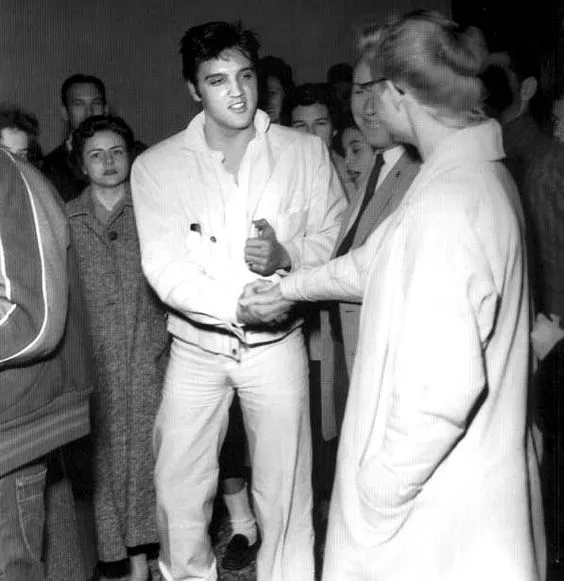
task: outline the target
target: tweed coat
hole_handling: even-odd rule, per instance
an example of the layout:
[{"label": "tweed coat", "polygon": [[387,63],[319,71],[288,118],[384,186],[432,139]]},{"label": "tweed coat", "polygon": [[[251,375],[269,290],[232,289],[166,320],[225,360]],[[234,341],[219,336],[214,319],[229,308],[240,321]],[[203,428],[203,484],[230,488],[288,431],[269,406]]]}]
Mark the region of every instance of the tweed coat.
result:
[{"label": "tweed coat", "polygon": [[164,310],[142,274],[138,239],[130,193],[126,196],[122,211],[114,215],[106,226],[97,219],[90,189],[86,188],[80,196],[68,203],[66,209],[78,256],[80,272],[83,282],[93,344],[95,384],[92,404],[94,451],[94,505],[99,557],[102,561],[116,561],[127,557],[126,548],[158,542],[153,481],[152,428],[160,400],[168,342]]}]

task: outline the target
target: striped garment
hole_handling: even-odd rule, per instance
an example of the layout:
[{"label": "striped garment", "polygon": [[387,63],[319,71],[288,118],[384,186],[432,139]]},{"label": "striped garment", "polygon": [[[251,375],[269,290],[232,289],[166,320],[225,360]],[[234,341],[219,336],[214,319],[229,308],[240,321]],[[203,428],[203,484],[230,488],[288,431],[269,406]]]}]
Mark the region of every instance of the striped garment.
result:
[{"label": "striped garment", "polygon": [[[74,321],[66,324],[69,301],[68,267],[69,241],[67,224],[55,193],[43,177],[31,166],[2,151],[0,155],[0,476],[88,432],[88,386],[79,379],[82,364],[87,360],[80,351],[82,346],[61,339],[73,331]],[[80,295],[74,292],[73,301],[80,301]]]}]

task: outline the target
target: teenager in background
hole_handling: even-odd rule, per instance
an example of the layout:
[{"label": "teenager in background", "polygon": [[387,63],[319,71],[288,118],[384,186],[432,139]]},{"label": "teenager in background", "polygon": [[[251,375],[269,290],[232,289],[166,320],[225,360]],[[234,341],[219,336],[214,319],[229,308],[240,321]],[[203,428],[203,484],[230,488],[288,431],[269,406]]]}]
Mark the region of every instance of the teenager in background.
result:
[{"label": "teenager in background", "polygon": [[92,397],[94,462],[93,498],[98,554],[102,576],[108,568],[117,571],[120,560],[128,581],[147,581],[149,577],[149,559],[156,556],[157,535],[153,473],[154,465],[151,441],[153,424],[160,401],[168,341],[163,308],[146,281],[141,270],[139,245],[129,184],[131,149],[134,142],[132,131],[120,117],[93,116],[85,120],[73,134],[73,150],[89,184],[82,194],[67,205],[66,210],[77,251],[93,345],[95,390]]}]

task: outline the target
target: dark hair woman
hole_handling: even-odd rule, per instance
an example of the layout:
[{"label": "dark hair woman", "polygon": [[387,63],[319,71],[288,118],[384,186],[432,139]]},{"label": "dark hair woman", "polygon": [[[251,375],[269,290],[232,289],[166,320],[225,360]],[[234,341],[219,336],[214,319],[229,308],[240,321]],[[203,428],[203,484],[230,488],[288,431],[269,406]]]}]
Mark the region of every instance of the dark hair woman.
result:
[{"label": "dark hair woman", "polygon": [[120,562],[129,572],[131,581],[149,580],[148,557],[158,542],[153,481],[152,427],[159,404],[167,346],[167,335],[164,312],[142,273],[136,225],[129,185],[130,153],[133,142],[133,132],[122,119],[117,117],[94,116],[84,121],[73,134],[73,148],[90,183],[83,193],[67,205],[67,214],[78,256],[93,344],[95,389],[92,400],[94,457],[94,506],[98,553],[102,571],[111,563]]}]

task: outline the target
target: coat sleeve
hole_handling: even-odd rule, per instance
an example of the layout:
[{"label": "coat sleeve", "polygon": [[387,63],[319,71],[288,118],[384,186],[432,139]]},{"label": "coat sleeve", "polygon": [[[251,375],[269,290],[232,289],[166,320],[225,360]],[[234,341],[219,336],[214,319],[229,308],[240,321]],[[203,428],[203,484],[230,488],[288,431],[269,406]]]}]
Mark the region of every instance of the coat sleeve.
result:
[{"label": "coat sleeve", "polygon": [[327,300],[350,301],[362,301],[366,279],[371,264],[372,248],[372,238],[369,238],[363,246],[329,262],[317,267],[302,269],[292,273],[280,280],[280,289],[285,298],[295,301],[323,301]]},{"label": "coat sleeve", "polygon": [[187,248],[186,243],[185,223],[186,219],[185,212],[164,190],[144,164],[142,156],[133,165],[131,181],[136,220],[139,236],[143,270],[149,282],[163,303],[193,320],[200,323],[226,329],[237,334],[241,333],[236,317],[236,308],[242,289],[226,271],[221,278],[211,275],[209,267],[199,257],[198,253]]},{"label": "coat sleeve", "polygon": [[402,303],[401,326],[393,359],[393,383],[382,444],[369,444],[361,461],[357,481],[363,512],[385,542],[397,532],[407,517],[415,499],[425,483],[462,438],[482,398],[487,396],[484,351],[493,328],[498,298],[489,261],[474,226],[463,210],[443,200],[418,207],[406,226],[406,240],[402,281],[402,288],[398,288]]},{"label": "coat sleeve", "polygon": [[58,345],[63,333],[67,307],[66,274],[67,230],[62,211],[57,205],[45,180],[25,165],[21,170],[6,154],[2,154],[0,163],[0,367],[18,365],[47,355]]},{"label": "coat sleeve", "polygon": [[347,205],[346,197],[335,169],[332,163],[327,149],[319,139],[315,139],[312,157],[312,163],[317,162],[318,167],[310,184],[311,194],[308,200],[308,214],[307,223],[303,235],[283,244],[290,257],[292,271],[305,267],[313,266],[326,262],[331,255],[340,230],[342,217]]}]

